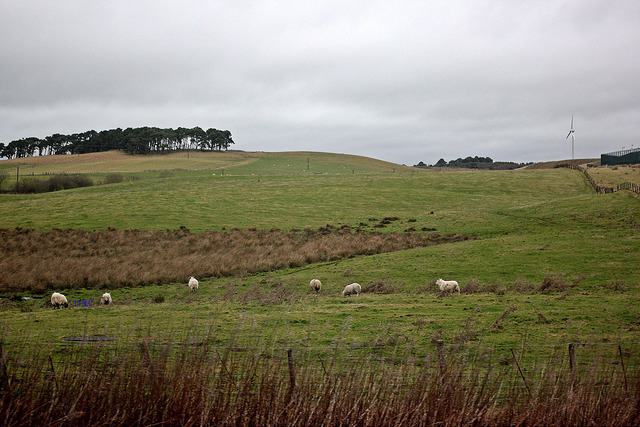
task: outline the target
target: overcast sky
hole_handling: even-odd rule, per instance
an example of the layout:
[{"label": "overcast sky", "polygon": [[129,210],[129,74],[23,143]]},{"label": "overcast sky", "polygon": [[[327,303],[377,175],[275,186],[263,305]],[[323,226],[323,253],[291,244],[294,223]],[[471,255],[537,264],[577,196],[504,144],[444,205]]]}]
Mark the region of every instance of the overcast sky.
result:
[{"label": "overcast sky", "polygon": [[0,143],[31,136],[43,138],[51,134],[143,126],[215,128],[232,132],[236,150],[258,151],[306,150],[356,154],[409,165],[476,155],[521,162],[571,158],[571,140],[566,140],[572,113],[575,118],[575,158],[599,157],[600,153],[640,146],[640,0],[515,1],[511,0],[435,0],[377,1],[368,0],[274,1],[2,0],[0,7]]}]

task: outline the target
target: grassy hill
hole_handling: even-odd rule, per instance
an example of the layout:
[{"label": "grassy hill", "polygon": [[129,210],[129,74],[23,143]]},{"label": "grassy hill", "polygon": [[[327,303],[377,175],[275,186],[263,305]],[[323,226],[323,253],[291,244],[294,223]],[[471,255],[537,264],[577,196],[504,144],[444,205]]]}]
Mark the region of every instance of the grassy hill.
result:
[{"label": "grassy hill", "polygon": [[[580,172],[564,169],[497,171],[424,171],[357,156],[323,153],[194,153],[165,156],[133,157],[112,152],[95,157],[71,156],[61,159],[27,159],[20,173],[125,173],[141,178],[118,183],[36,195],[0,194],[0,228],[107,230],[110,226],[118,229],[216,231],[276,228],[285,231],[348,226],[356,233],[412,231],[469,234],[473,240],[374,255],[365,255],[261,273],[228,277],[202,277],[198,295],[189,295],[183,282],[113,290],[115,307],[53,311],[39,303],[1,303],[0,321],[8,327],[7,339],[29,336],[36,341],[76,334],[80,324],[87,334],[113,334],[124,341],[148,330],[154,340],[185,331],[205,337],[214,326],[217,339],[226,342],[239,330],[262,330],[277,345],[330,345],[339,339],[354,346],[375,342],[388,346],[411,343],[429,345],[436,333],[448,342],[520,345],[525,339],[530,345],[557,344],[579,340],[636,341],[640,319],[637,309],[640,270],[636,256],[640,252],[638,200],[630,192],[596,195]],[[439,299],[433,281],[439,277],[459,280],[464,294]],[[101,289],[60,289],[72,300],[98,300]],[[342,298],[340,290],[353,281],[370,290],[359,298]],[[315,276],[325,285],[317,302],[309,295],[308,283]],[[398,218],[381,228],[373,228],[385,217]],[[3,161],[0,167],[12,171],[18,161]],[[26,274],[39,266],[19,267]],[[217,263],[216,259],[200,261],[194,256],[193,262]],[[518,309],[500,317],[512,305]],[[141,275],[149,265],[139,263]],[[491,326],[502,317],[500,327]],[[193,272],[184,270],[184,280]],[[41,253],[43,260],[53,255]]]},{"label": "grassy hill", "polygon": [[275,153],[232,151],[218,152],[186,151],[160,155],[129,155],[119,151],[102,152],[77,155],[61,155],[24,158],[0,161],[0,170],[15,172],[15,168],[19,166],[22,175],[37,175],[62,173],[75,174],[133,173],[167,171],[188,171],[207,170],[224,171],[235,174],[297,174],[322,173],[377,173],[399,171],[408,171],[413,169],[391,163],[361,156],[314,152],[289,152]]}]

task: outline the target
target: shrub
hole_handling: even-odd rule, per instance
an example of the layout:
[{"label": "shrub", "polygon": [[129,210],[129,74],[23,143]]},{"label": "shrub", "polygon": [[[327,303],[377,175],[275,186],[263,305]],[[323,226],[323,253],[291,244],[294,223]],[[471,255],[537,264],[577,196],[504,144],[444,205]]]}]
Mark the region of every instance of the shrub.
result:
[{"label": "shrub", "polygon": [[46,181],[35,178],[23,178],[21,182],[14,184],[14,192],[19,193],[25,194],[29,194],[42,193],[47,191]]},{"label": "shrub", "polygon": [[362,292],[365,293],[390,294],[397,292],[395,288],[390,280],[375,280],[369,282],[362,287]]},{"label": "shrub", "polygon": [[77,188],[82,187],[93,186],[93,181],[88,176],[84,175],[55,175],[49,179],[48,188],[50,189],[47,191],[56,191]]},{"label": "shrub", "polygon": [[28,194],[50,192],[90,186],[94,185],[92,180],[88,176],[82,175],[66,175],[55,175],[46,180],[35,178],[24,178],[20,183],[16,183],[13,190],[17,193]]},{"label": "shrub", "polygon": [[538,288],[539,292],[544,294],[553,293],[565,292],[572,288],[576,286],[579,281],[578,279],[571,284],[567,284],[565,280],[563,279],[561,274],[556,275],[550,275],[546,276],[542,283]]},{"label": "shrub", "polygon": [[124,179],[123,175],[119,174],[110,174],[105,177],[105,183],[108,184],[120,183],[124,181]]},{"label": "shrub", "polygon": [[504,295],[504,290],[500,282],[489,284],[482,284],[476,279],[471,278],[465,287],[460,289],[462,294],[488,293],[493,293],[499,295]]},{"label": "shrub", "polygon": [[629,286],[620,281],[613,281],[603,287],[606,288],[604,289],[616,291],[620,291],[624,292],[629,290],[630,288]]},{"label": "shrub", "polygon": [[523,293],[532,292],[536,289],[536,285],[532,283],[526,281],[526,279],[522,278],[518,278],[509,289],[510,291],[518,293]]},{"label": "shrub", "polygon": [[[461,293],[464,294],[470,294],[479,293],[480,291],[480,284],[478,280],[474,279],[470,279],[465,287],[461,289]],[[435,282],[434,280],[434,284],[435,286]]]}]

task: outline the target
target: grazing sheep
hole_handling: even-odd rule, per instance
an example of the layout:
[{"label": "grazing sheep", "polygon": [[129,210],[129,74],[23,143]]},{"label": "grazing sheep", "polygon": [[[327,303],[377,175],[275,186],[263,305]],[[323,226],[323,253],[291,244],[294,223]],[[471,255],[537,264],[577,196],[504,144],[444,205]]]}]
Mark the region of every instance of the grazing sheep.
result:
[{"label": "grazing sheep", "polygon": [[322,285],[321,281],[317,279],[312,279],[310,283],[310,285],[311,289],[315,291],[316,294],[318,294],[321,289]]},{"label": "grazing sheep", "polygon": [[191,291],[197,291],[199,286],[199,283],[197,279],[196,279],[192,276],[189,277],[188,285]]},{"label": "grazing sheep", "polygon": [[101,303],[105,305],[109,305],[112,304],[112,298],[110,294],[111,293],[105,293],[101,296],[100,301]]},{"label": "grazing sheep", "polygon": [[436,282],[436,283],[439,288],[441,292],[453,293],[454,292],[460,293],[460,288],[458,282],[454,281],[445,281],[440,278]]},{"label": "grazing sheep", "polygon": [[361,286],[357,283],[353,283],[346,286],[345,287],[342,293],[343,296],[351,295],[356,294],[356,296],[359,296],[361,292]]},{"label": "grazing sheep", "polygon": [[68,303],[66,298],[63,294],[56,292],[54,292],[51,297],[51,303],[54,308],[68,308]]}]

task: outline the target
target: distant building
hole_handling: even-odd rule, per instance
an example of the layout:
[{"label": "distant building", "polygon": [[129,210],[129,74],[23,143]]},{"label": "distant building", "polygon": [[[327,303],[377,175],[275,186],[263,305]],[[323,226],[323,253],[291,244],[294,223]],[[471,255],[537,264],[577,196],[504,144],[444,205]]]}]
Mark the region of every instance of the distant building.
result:
[{"label": "distant building", "polygon": [[640,164],[640,148],[632,148],[634,149],[624,150],[603,154],[601,154],[601,165],[611,165],[634,164]]}]

